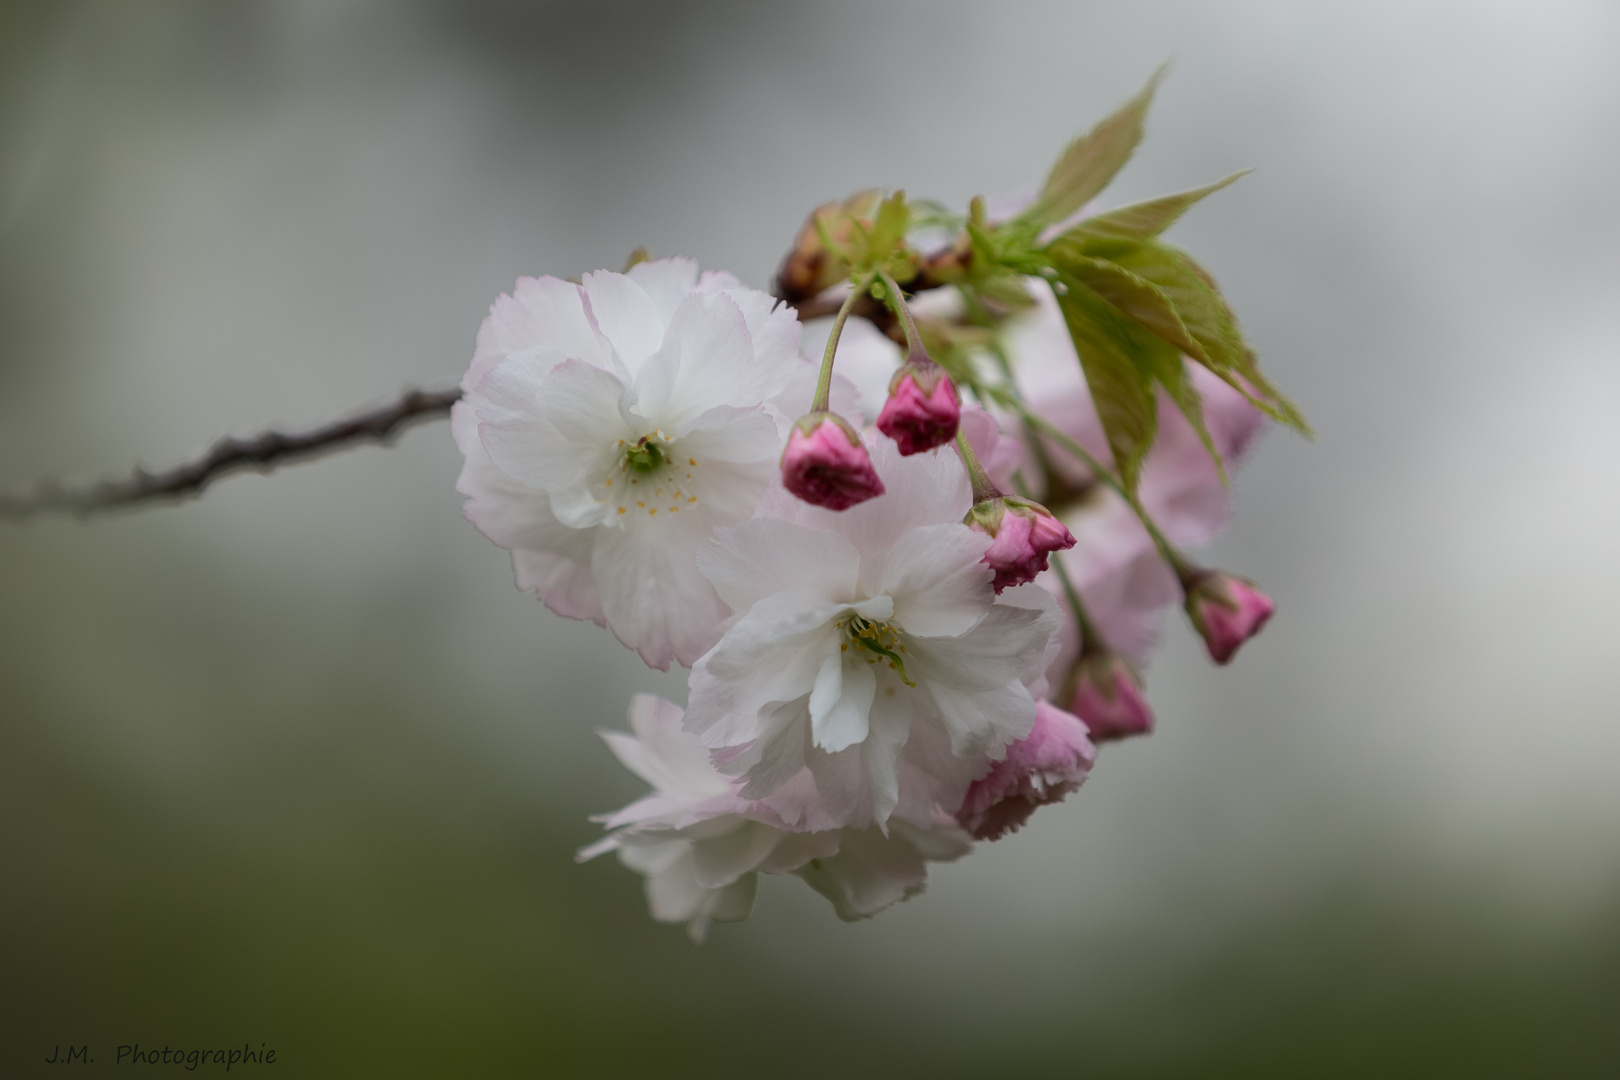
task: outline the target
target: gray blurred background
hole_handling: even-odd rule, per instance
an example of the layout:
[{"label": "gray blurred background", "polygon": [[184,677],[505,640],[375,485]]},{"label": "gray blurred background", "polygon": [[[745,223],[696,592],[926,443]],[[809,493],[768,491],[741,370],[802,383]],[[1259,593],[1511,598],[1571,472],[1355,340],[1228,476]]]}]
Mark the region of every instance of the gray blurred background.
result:
[{"label": "gray blurred background", "polygon": [[461,518],[448,425],[276,475],[226,480],[197,504],[0,530],[0,1073],[32,1076],[57,1045],[89,1043],[101,1069],[119,1046],[276,1046],[280,1073],[303,1076],[1574,1076],[1620,1075],[1620,713],[1615,686],[1620,537],[1620,10],[1610,0],[1021,3],[521,3],[517,0],[7,3],[0,5],[0,486],[178,461],[223,432],[313,422],[413,385],[458,377],[487,304],[520,274],[616,268],[638,243],[764,282],[810,206],[871,184],[961,203],[1038,178],[1060,146],[1175,58],[1142,150],[1108,195],[1119,202],[1259,169],[1191,214],[1172,236],[1218,272],[1273,373],[1316,421],[1317,444],[1273,431],[1238,480],[1239,518],[1213,560],[1264,581],[1281,614],[1229,671],[1212,669],[1177,618],[1149,675],[1160,732],[1106,752],[1089,786],[1016,837],[937,872],[926,896],[849,927],[795,879],[768,881],[750,923],[719,927],[702,949],[646,917],[638,879],[611,862],[571,863],[598,829],[584,819],[640,793],[592,732],[620,724],[632,689],[685,694],[594,627],[560,620],[512,588],[507,560]]}]

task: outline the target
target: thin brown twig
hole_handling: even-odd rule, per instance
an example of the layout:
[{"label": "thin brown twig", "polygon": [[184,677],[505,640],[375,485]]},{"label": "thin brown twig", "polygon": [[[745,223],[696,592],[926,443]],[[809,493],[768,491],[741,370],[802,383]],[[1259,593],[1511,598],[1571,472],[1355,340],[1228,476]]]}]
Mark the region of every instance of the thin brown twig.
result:
[{"label": "thin brown twig", "polygon": [[410,389],[386,404],[319,427],[291,434],[273,430],[245,438],[229,436],[219,439],[203,457],[155,474],[139,467],[131,476],[118,480],[106,480],[80,488],[66,488],[52,481],[41,482],[30,495],[0,496],[0,519],[19,521],[44,513],[69,513],[82,517],[138,504],[194,498],[213,481],[227,474],[248,470],[266,472],[290,462],[320,456],[363,443],[389,443],[407,426],[427,420],[444,418],[461,395],[459,386],[432,390]]},{"label": "thin brown twig", "polygon": [[[66,487],[53,480],[41,481],[27,494],[0,495],[0,521],[23,521],[42,514],[65,513],[83,518],[125,507],[195,498],[216,479],[240,471],[268,472],[287,463],[321,456],[364,443],[388,444],[402,429],[415,423],[447,417],[462,390],[452,387],[435,390],[409,390],[388,403],[323,426],[291,434],[273,430],[248,437],[222,437],[202,457],[155,474],[139,467],[127,478],[101,481],[81,487]],[[813,297],[791,304],[801,321],[836,311],[841,298],[831,291],[824,297]],[[852,314],[864,316],[888,333],[893,330],[894,318],[879,302],[864,296]]]}]

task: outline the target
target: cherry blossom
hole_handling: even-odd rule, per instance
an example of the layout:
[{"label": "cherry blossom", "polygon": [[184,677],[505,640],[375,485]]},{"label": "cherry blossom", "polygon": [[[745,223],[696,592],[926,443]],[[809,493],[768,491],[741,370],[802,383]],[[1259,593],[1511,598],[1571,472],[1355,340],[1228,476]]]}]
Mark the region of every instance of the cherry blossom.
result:
[{"label": "cherry blossom", "polygon": [[960,524],[971,495],[960,461],[949,450],[904,457],[885,439],[872,450],[878,469],[888,479],[889,492],[849,510],[835,513],[783,498],[772,513],[718,532],[716,543],[699,555],[699,565],[737,616],[719,642],[693,666],[687,725],[712,750],[725,773],[745,778],[744,796],[764,799],[805,768],[832,819],[849,826],[884,823],[900,801],[900,774],[909,765],[930,778],[943,805],[1034,724],[1035,706],[1029,685],[1043,676],[1060,620],[1054,601],[1038,588],[1009,589],[998,598],[983,558],[991,539]]},{"label": "cherry blossom", "polygon": [[[654,788],[652,793],[615,813],[597,817],[612,833],[579,853],[582,861],[613,850],[625,866],[645,877],[650,913],[659,921],[685,923],[692,938],[701,941],[710,923],[745,920],[752,908],[759,874],[796,874],[831,901],[840,919],[863,919],[924,890],[927,862],[951,861],[970,851],[970,840],[947,816],[936,812],[892,817],[886,831],[875,828],[793,831],[779,808],[791,799],[816,797],[806,785],[770,804],[742,798],[736,781],[718,772],[698,739],[683,730],[680,707],[646,694],[632,698],[629,715],[633,734],[606,731],[603,736],[619,761]],[[816,818],[814,811],[789,816]]]},{"label": "cherry blossom", "polygon": [[715,641],[727,610],[696,566],[695,553],[719,527],[747,519],[773,475],[786,423],[769,401],[808,368],[797,352],[799,326],[791,311],[726,274],[704,274],[688,259],[667,259],[637,264],[626,273],[588,273],[578,285],[552,278],[520,279],[512,295],[499,298],[483,325],[453,418],[454,433],[466,460],[457,488],[469,497],[466,514],[490,539],[511,551],[517,580],[560,614],[603,623],[653,667],[692,663]]}]

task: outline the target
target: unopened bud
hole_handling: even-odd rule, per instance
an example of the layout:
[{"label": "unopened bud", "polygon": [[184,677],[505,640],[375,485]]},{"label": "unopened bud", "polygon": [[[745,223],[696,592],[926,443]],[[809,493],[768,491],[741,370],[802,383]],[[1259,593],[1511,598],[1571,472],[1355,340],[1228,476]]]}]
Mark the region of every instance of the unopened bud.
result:
[{"label": "unopened bud", "polygon": [[978,840],[995,840],[1021,827],[1038,807],[1059,801],[1082,784],[1095,761],[1095,751],[1087,735],[1086,725],[1074,716],[1044,701],[1037,701],[1034,725],[1029,736],[1010,745],[1003,760],[993,763],[988,774],[971,785],[956,816],[959,823]]},{"label": "unopened bud", "polygon": [[924,356],[907,359],[891,380],[888,397],[877,420],[878,429],[896,442],[901,454],[907,456],[936,448],[954,439],[960,422],[960,403],[953,383],[938,364]]},{"label": "unopened bud", "polygon": [[1275,603],[1248,580],[1220,571],[1194,570],[1184,582],[1186,593],[1185,608],[1194,626],[1204,639],[1210,656],[1218,664],[1227,664],[1242,644],[1259,632],[1275,611]]},{"label": "unopened bud", "polygon": [[1110,652],[1101,652],[1079,659],[1066,684],[1064,699],[1070,710],[1085,723],[1094,742],[1112,741],[1151,732],[1155,719],[1143,695],[1137,677],[1123,658]]},{"label": "unopened bud", "polygon": [[797,497],[814,505],[840,511],[884,493],[885,488],[858,433],[841,417],[833,412],[811,412],[794,423],[780,463],[784,486]]},{"label": "unopened bud", "polygon": [[1076,540],[1065,525],[1040,504],[1015,496],[1000,496],[977,502],[964,518],[964,523],[994,539],[983,560],[995,570],[993,584],[996,592],[1034,580],[1038,574],[1047,570],[1049,552],[1071,549]]}]

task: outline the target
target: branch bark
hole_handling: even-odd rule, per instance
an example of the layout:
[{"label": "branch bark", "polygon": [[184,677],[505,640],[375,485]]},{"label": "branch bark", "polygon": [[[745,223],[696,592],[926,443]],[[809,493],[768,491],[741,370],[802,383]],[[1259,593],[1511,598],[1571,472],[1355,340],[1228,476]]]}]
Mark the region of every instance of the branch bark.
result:
[{"label": "branch bark", "polygon": [[213,480],[239,471],[267,472],[290,462],[322,456],[364,443],[388,444],[408,425],[444,418],[462,394],[458,386],[432,390],[410,389],[386,404],[313,429],[290,433],[272,430],[247,438],[226,436],[217,441],[203,457],[155,474],[138,468],[129,478],[108,480],[78,488],[66,488],[50,480],[38,484],[30,495],[0,496],[0,519],[20,521],[45,513],[69,513],[83,518],[106,511],[143,504],[196,498]]}]

